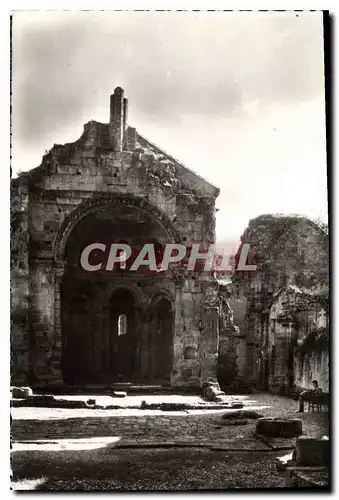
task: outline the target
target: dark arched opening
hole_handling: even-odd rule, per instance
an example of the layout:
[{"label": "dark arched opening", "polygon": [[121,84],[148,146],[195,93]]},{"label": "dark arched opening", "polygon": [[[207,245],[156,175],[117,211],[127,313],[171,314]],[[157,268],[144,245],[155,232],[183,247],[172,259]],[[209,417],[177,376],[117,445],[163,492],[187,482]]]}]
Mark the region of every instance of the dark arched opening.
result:
[{"label": "dark arched opening", "polygon": [[94,298],[89,290],[82,290],[80,289],[65,301],[62,313],[62,357],[61,364],[63,379],[66,384],[84,384],[93,382],[93,378],[95,365],[95,340],[93,332],[97,331],[97,316],[94,312],[91,316],[85,313],[93,303]]},{"label": "dark arched opening", "polygon": [[[113,199],[109,202],[93,206],[87,213],[80,212],[75,223],[66,225],[55,251],[55,256],[62,255],[65,261],[63,276],[56,288],[56,295],[60,292],[60,307],[56,312],[56,317],[60,319],[62,347],[62,375],[65,383],[81,385],[114,383],[118,381],[141,382],[145,380],[153,382],[159,371],[160,362],[158,339],[150,324],[150,315],[152,308],[146,306],[150,291],[154,289],[156,271],[150,271],[147,266],[140,266],[138,271],[130,271],[129,261],[138,254],[145,244],[154,243],[156,263],[160,264],[164,244],[172,238],[159,212],[146,209],[137,199],[134,204],[130,199],[127,204]],[[133,252],[125,267],[116,263],[113,269],[107,269],[107,262],[111,244],[117,242],[128,244]],[[93,249],[86,258],[90,266],[84,267],[82,258],[85,250],[88,246],[98,242],[105,248]],[[138,284],[132,285],[137,274]],[[99,269],[93,270],[99,264]]]},{"label": "dark arched opening", "polygon": [[111,355],[111,372],[113,380],[122,381],[127,381],[133,379],[137,374],[138,369],[137,356],[137,339],[135,331],[136,317],[135,300],[133,294],[127,290],[121,289],[114,292],[110,298],[110,311],[109,315],[110,319],[110,333]]},{"label": "dark arched opening", "polygon": [[148,350],[147,363],[148,361],[147,372],[148,378],[161,383],[169,381],[172,367],[173,353],[173,312],[171,302],[165,297],[161,297],[155,301],[151,307],[151,316],[150,327],[148,333]]}]

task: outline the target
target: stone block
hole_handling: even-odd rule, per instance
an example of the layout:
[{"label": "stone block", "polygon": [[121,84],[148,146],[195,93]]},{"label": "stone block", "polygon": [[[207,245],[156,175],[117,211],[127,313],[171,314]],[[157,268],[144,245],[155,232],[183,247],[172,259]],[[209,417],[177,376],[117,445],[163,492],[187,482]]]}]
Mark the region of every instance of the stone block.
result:
[{"label": "stone block", "polygon": [[329,482],[328,469],[325,467],[307,467],[294,466],[285,468],[286,474],[286,480],[285,487],[290,488],[327,488]]},{"label": "stone block", "polygon": [[113,397],[122,398],[126,397],[127,395],[127,393],[123,391],[114,391],[112,394]]},{"label": "stone block", "polygon": [[28,397],[33,395],[33,392],[31,388],[29,387],[13,387],[12,390],[12,398],[17,399],[27,399]]},{"label": "stone block", "polygon": [[287,438],[302,435],[302,421],[298,419],[289,419],[269,418],[265,418],[267,417],[258,419],[256,426],[256,433],[264,435],[270,437],[285,437]]},{"label": "stone block", "polygon": [[296,442],[296,461],[298,465],[311,466],[327,466],[329,463],[329,457],[330,453],[329,448],[329,439],[320,438],[322,439],[305,436],[300,436]]},{"label": "stone block", "polygon": [[[223,414],[221,418],[224,420],[241,419],[247,418],[245,419],[255,419],[262,418],[261,414],[253,410],[240,410],[238,411],[230,412]],[[234,404],[232,404],[232,407],[234,407]]]},{"label": "stone block", "polygon": [[246,425],[248,424],[248,420],[246,419],[236,419],[232,420],[227,420],[223,422],[223,425],[228,426],[233,426]]},{"label": "stone block", "polygon": [[222,390],[221,392],[218,382],[207,382],[202,387],[203,391],[203,395],[206,400],[210,401],[217,402],[221,400],[221,396],[224,396],[225,394]]}]

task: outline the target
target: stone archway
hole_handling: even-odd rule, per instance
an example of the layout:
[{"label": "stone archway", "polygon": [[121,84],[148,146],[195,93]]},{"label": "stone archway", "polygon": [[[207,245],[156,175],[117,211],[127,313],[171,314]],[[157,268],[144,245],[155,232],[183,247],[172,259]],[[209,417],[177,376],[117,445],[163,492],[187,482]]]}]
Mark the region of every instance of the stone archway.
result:
[{"label": "stone archway", "polygon": [[[155,333],[148,340],[151,346],[147,347],[144,333],[148,328],[147,320],[150,310],[140,308],[143,298],[135,300],[135,294],[125,284],[133,283],[126,274],[122,273],[112,276],[80,276],[77,269],[78,255],[81,245],[88,244],[88,237],[100,242],[110,234],[115,241],[122,239],[129,242],[129,235],[137,233],[137,223],[144,223],[138,234],[153,241],[178,241],[178,234],[164,214],[146,200],[123,195],[111,195],[81,203],[66,219],[56,239],[54,247],[54,256],[56,269],[55,280],[55,324],[54,361],[61,360],[61,376],[64,382],[69,384],[112,383],[121,379],[138,380],[154,380],[165,373],[159,373],[159,359],[165,358],[164,354],[160,355]],[[127,331],[122,335],[117,334],[120,315],[126,315]],[[143,285],[154,284],[154,278],[141,277]],[[168,319],[170,306],[158,304]],[[166,374],[170,372],[169,360],[166,365]],[[71,312],[73,307],[78,311],[74,316]],[[147,364],[143,356],[147,352]],[[142,286],[138,293],[142,296]],[[123,220],[119,226],[120,216]],[[173,330],[170,336],[173,341]]]},{"label": "stone archway", "polygon": [[68,238],[76,225],[85,217],[90,213],[102,208],[115,207],[133,207],[157,219],[163,228],[167,235],[168,242],[180,242],[181,238],[179,233],[175,228],[173,224],[166,214],[155,205],[147,200],[143,198],[130,195],[126,195],[118,193],[102,195],[82,202],[69,214],[68,214],[63,222],[54,242],[53,249],[53,254],[55,262],[64,261],[65,257],[65,251]]}]

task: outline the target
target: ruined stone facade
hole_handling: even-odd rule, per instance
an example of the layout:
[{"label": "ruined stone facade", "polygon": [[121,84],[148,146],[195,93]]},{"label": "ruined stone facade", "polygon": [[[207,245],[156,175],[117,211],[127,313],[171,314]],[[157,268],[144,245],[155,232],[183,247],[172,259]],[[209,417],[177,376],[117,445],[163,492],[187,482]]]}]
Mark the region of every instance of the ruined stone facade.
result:
[{"label": "ruined stone facade", "polygon": [[[79,256],[85,246],[94,242],[125,242],[137,250],[150,241],[161,248],[168,242],[182,243],[189,249],[193,242],[202,242],[209,245],[215,242],[215,201],[219,190],[148,141],[127,124],[127,101],[121,88],[117,88],[111,97],[109,123],[88,122],[80,139],[71,144],[55,145],[45,155],[40,166],[12,180],[11,189],[11,295],[12,317],[11,339],[12,363],[12,384],[27,384],[34,387],[64,384],[105,384],[120,381],[170,384],[174,386],[200,386],[204,380],[216,377],[219,340],[219,300],[217,279],[198,271],[187,271],[181,263],[165,272],[136,273],[123,268],[111,274],[103,273],[86,274],[79,267]],[[126,330],[120,336],[119,323],[124,318]]]},{"label": "ruined stone facade", "polygon": [[246,337],[246,380],[259,388],[281,393],[290,393],[311,387],[312,380],[317,379],[324,390],[328,390],[329,367],[328,344],[328,301],[329,279],[329,254],[328,235],[318,225],[302,216],[264,215],[251,220],[241,239],[242,244],[250,244],[250,263],[257,266],[257,271],[236,272],[232,280],[232,293],[230,302],[234,315],[234,323]]}]

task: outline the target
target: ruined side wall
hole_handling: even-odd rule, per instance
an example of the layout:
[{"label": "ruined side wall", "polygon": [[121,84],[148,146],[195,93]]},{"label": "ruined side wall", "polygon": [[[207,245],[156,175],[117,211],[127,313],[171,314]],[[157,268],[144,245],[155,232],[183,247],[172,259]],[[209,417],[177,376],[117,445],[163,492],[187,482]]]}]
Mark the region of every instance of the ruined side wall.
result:
[{"label": "ruined side wall", "polygon": [[288,287],[277,296],[270,310],[269,322],[270,326],[268,337],[269,374],[268,387],[273,392],[283,392],[288,393],[307,388],[311,388],[311,382],[318,377],[327,388],[328,386],[328,328],[327,311],[324,305],[324,298],[315,296],[310,293],[302,292],[294,287]]},{"label": "ruined side wall", "polygon": [[329,251],[328,236],[312,222],[303,219],[295,224],[282,236],[274,247],[269,259],[270,275],[272,282],[282,286],[295,285],[300,288],[312,289],[317,292],[328,291],[329,273]]},{"label": "ruined side wall", "polygon": [[312,389],[312,380],[317,380],[321,389],[327,393],[329,390],[329,352],[328,348],[324,348],[301,354],[297,354],[294,358],[294,369],[296,390],[300,391],[304,389]]},{"label": "ruined side wall", "polygon": [[11,384],[27,384],[29,375],[29,357],[30,335],[29,328],[30,316],[29,303],[30,299],[29,294],[29,273],[28,234],[29,200],[29,190],[27,177],[23,177],[14,181],[11,186]]},{"label": "ruined side wall", "polygon": [[[242,238],[243,243],[249,243],[251,256],[258,267],[257,271],[238,276],[236,281],[247,300],[245,318],[247,345],[247,361],[248,379],[259,386],[268,382],[265,373],[265,356],[270,355],[267,351],[267,336],[270,325],[268,321],[268,311],[274,295],[282,288],[291,285],[317,293],[328,294],[328,236],[312,222],[301,217],[265,215],[251,221]],[[281,383],[285,385],[283,372],[286,365],[286,357],[287,329],[281,332],[281,338],[275,354],[275,363],[282,363],[281,370]],[[276,387],[280,384],[277,379]]]}]

